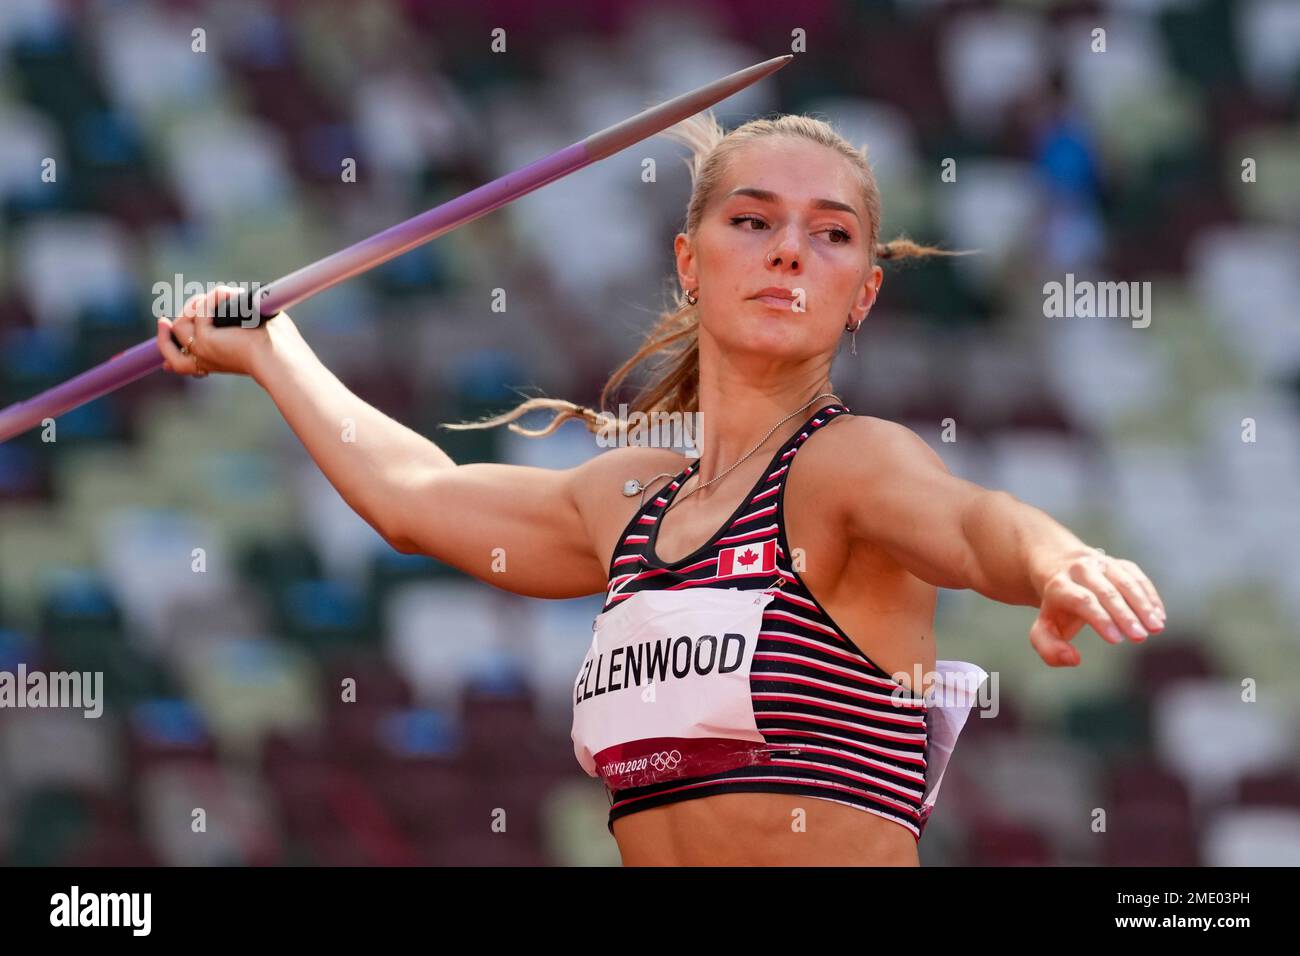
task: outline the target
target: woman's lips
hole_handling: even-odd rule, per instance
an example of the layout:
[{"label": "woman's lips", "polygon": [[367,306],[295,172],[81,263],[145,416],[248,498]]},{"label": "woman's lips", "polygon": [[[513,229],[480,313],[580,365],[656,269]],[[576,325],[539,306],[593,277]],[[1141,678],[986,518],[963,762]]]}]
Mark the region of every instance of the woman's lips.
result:
[{"label": "woman's lips", "polygon": [[762,295],[754,298],[753,301],[759,302],[768,306],[786,311],[792,311],[793,299],[781,296],[771,295]]}]

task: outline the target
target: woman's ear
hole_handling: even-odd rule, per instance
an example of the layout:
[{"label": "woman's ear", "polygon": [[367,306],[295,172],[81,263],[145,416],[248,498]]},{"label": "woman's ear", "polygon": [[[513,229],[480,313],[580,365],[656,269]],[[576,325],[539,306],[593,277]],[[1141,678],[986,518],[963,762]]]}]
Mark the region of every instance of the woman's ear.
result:
[{"label": "woman's ear", "polygon": [[878,265],[874,265],[867,279],[863,284],[858,301],[854,305],[854,312],[861,310],[863,319],[873,306],[883,284],[883,269]]},{"label": "woman's ear", "polygon": [[678,275],[683,289],[689,291],[698,287],[698,282],[695,273],[695,264],[693,248],[689,238],[686,233],[679,233],[674,239],[674,251]]}]

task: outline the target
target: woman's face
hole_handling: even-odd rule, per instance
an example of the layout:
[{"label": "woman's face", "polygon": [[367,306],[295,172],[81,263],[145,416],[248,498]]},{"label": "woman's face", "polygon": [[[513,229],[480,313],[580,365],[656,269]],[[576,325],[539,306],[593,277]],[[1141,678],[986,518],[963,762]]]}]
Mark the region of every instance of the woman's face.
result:
[{"label": "woman's face", "polygon": [[[749,144],[735,153],[719,187],[704,211],[693,242],[685,233],[677,235],[675,249],[679,276],[685,291],[698,290],[701,333],[728,350],[750,351],[797,360],[835,351],[846,324],[861,322],[873,303],[883,277],[881,267],[868,265],[866,212],[860,201],[858,182],[849,162],[829,148],[804,140],[778,135]],[[761,295],[765,289],[788,290],[773,296]]]}]

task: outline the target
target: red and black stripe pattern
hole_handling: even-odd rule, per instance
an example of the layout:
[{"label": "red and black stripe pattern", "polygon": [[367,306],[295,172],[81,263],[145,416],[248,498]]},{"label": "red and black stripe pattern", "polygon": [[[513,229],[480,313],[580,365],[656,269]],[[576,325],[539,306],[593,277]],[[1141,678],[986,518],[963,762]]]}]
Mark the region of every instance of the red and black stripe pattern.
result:
[{"label": "red and black stripe pattern", "polygon": [[[924,824],[922,801],[925,785],[928,721],[924,701],[868,658],[829,617],[794,568],[783,515],[783,491],[792,461],[808,439],[836,417],[850,413],[842,404],[820,407],[777,452],[749,494],[709,542],[679,561],[665,565],[654,554],[658,520],[686,480],[700,467],[698,459],[680,473],[631,518],[612,557],[605,611],[643,590],[722,586],[744,590],[776,588],[776,598],[766,608],[751,671],[751,691],[757,726],[774,752],[770,761],[693,779],[681,779],[610,792],[609,831],[615,819],[633,812],[691,798],[738,792],[776,792],[836,801],[894,820],[919,837]],[[775,541],[775,570],[720,574],[720,557],[743,545],[746,559],[763,552]]]}]

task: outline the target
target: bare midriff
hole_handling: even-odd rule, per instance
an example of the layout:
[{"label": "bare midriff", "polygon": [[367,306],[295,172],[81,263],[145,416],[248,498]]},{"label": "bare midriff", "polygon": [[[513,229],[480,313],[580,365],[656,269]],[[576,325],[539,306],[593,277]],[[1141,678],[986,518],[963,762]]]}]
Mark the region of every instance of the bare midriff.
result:
[{"label": "bare midriff", "polygon": [[697,798],[631,813],[614,821],[613,830],[625,866],[919,866],[917,842],[911,831],[899,823],[857,808],[817,798],[767,793],[739,793]]}]

